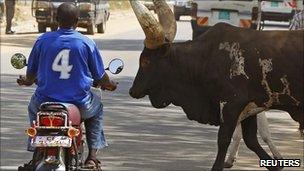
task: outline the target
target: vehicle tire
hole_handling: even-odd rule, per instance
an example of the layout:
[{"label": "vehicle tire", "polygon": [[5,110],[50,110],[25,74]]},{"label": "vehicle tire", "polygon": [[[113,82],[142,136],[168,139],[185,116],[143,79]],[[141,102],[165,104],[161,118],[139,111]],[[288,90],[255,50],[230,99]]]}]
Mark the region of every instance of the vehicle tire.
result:
[{"label": "vehicle tire", "polygon": [[84,155],[85,140],[81,140],[81,145],[79,146],[78,155],[78,160],[79,164],[84,164],[85,160],[85,155],[84,157],[85,153]]},{"label": "vehicle tire", "polygon": [[105,33],[106,27],[106,20],[104,20],[104,22],[97,25],[97,32],[100,33]]},{"label": "vehicle tire", "polygon": [[87,28],[87,33],[91,35],[94,35],[94,24],[90,24]]},{"label": "vehicle tire", "polygon": [[258,26],[258,25],[254,23],[255,24],[252,24],[250,28],[254,30],[257,30]]},{"label": "vehicle tire", "polygon": [[42,23],[38,23],[38,31],[39,33],[43,33],[46,32],[46,24]]},{"label": "vehicle tire", "polygon": [[181,20],[180,19],[180,15],[178,13],[174,13],[175,19],[177,21]]},{"label": "vehicle tire", "polygon": [[[75,168],[79,167],[83,165],[85,161],[84,151],[85,141],[83,140],[81,140],[81,143],[78,149],[77,156],[75,155],[71,156],[70,153],[70,149],[66,148],[63,154],[64,154],[64,163],[66,167],[66,171],[74,171],[73,168]],[[76,139],[72,140],[75,141],[76,141]],[[78,155],[78,159],[77,157]]]},{"label": "vehicle tire", "polygon": [[57,25],[54,25],[50,27],[51,29],[51,31],[57,31],[58,27]]},{"label": "vehicle tire", "polygon": [[70,156],[70,153],[68,148],[65,148],[63,152],[63,154],[62,158],[64,162],[64,164],[66,168],[65,170],[67,171],[71,171],[73,170],[73,166],[72,159],[73,161],[73,156]]},{"label": "vehicle tire", "polygon": [[259,26],[259,30],[263,30],[265,25],[265,21],[261,21]]}]

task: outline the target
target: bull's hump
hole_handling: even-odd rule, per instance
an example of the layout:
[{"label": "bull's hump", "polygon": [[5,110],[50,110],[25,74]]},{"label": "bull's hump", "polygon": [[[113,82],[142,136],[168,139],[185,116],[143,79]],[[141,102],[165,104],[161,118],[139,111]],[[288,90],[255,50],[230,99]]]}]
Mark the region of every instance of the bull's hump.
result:
[{"label": "bull's hump", "polygon": [[222,28],[231,28],[235,27],[231,25],[223,22],[221,22],[216,24],[212,27],[217,29]]},{"label": "bull's hump", "polygon": [[250,29],[246,29],[234,26],[227,23],[221,22],[216,24],[212,27],[211,26],[211,30],[218,32],[219,34],[221,33],[225,33],[227,31],[236,31],[238,34],[240,30],[245,31],[254,31]]}]

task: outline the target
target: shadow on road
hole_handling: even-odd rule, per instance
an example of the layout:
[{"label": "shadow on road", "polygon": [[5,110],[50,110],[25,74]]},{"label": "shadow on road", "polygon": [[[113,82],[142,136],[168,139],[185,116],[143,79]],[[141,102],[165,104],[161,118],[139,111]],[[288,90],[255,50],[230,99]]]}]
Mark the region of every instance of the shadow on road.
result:
[{"label": "shadow on road", "polygon": [[35,35],[40,34],[42,33],[34,32],[18,32],[14,34],[17,35]]},{"label": "shadow on road", "polygon": [[[135,39],[105,39],[101,37],[102,38],[93,38],[93,39],[96,43],[98,47],[98,49],[102,50],[123,51],[142,51],[144,47],[144,40],[142,39],[139,40]],[[1,46],[24,47],[27,48],[32,48],[35,42],[39,35],[37,34],[33,34],[21,33],[23,34],[19,34],[8,36],[2,36],[1,39]],[[185,40],[174,40],[177,42],[182,42]]]},{"label": "shadow on road", "polygon": [[39,35],[37,33],[36,35],[30,34],[17,34],[15,35],[11,35],[1,36],[1,46],[5,46],[22,47],[33,47],[34,44],[36,40]]},{"label": "shadow on road", "polygon": [[[117,79],[120,84],[116,92],[103,92],[104,114],[104,127],[107,139],[110,146],[102,151],[99,156],[102,160],[104,170],[141,170],[145,169],[168,170],[209,170],[216,156],[217,148],[216,141],[218,128],[211,126],[199,124],[188,120],[179,107],[170,106],[164,109],[156,109],[152,108],[147,98],[140,100],[132,99],[128,94],[129,89],[133,81],[133,77],[122,77]],[[18,87],[15,81],[18,75],[1,75],[1,166],[17,166],[29,160],[31,154],[25,151],[26,137],[23,130],[28,126],[27,115],[27,105],[31,95],[34,91],[34,87]],[[271,130],[274,141],[277,145],[283,156],[289,156],[289,158],[300,158],[304,154],[298,151],[302,147],[296,132],[297,125],[289,120],[284,120],[270,119]],[[240,150],[240,156],[236,164],[235,169],[239,170],[249,168],[260,169],[258,166],[258,158],[242,144]]]},{"label": "shadow on road", "polygon": [[[117,39],[110,39],[96,38],[92,40],[94,40],[100,50],[127,51],[140,51],[142,50],[144,46],[143,44],[143,40],[137,40]],[[1,46],[5,46],[20,47],[32,48],[35,42],[39,35],[35,35],[29,34],[24,33],[16,35],[6,36],[1,37]]]},{"label": "shadow on road", "polygon": [[93,39],[96,43],[98,47],[98,49],[103,50],[123,51],[139,51],[143,50],[144,46],[143,41],[145,40],[138,40],[134,39],[130,40],[126,39],[105,39],[99,38],[101,39]]},{"label": "shadow on road", "polygon": [[[100,50],[105,50],[122,51],[142,51],[144,47],[144,39],[139,40],[135,39],[105,39],[99,38],[101,39],[94,39],[97,45]],[[177,39],[178,40],[174,40],[174,42],[185,42],[185,40],[181,40]]]}]

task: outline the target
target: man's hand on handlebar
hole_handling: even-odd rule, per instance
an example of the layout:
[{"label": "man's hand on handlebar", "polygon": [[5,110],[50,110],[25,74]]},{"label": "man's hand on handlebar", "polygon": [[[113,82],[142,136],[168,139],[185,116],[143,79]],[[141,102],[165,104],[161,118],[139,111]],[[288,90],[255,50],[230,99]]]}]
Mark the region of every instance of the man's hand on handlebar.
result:
[{"label": "man's hand on handlebar", "polygon": [[105,73],[103,77],[101,78],[103,79],[98,80],[94,80],[93,85],[93,87],[101,88],[103,90],[114,91],[117,87],[117,85],[118,83],[111,80],[110,79],[106,73]]},{"label": "man's hand on handlebar", "polygon": [[117,87],[117,85],[118,83],[111,80],[109,82],[101,86],[102,91],[103,90],[114,91]]}]

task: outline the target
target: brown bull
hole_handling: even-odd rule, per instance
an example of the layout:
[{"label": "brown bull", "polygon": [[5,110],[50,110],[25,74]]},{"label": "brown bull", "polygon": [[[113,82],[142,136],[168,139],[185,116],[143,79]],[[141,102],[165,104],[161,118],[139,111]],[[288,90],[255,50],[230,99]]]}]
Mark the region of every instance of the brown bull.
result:
[{"label": "brown bull", "polygon": [[[176,24],[172,13],[166,3],[162,0],[154,1],[160,24],[146,8],[137,1],[131,0],[131,5],[146,35],[145,47],[141,54],[139,69],[129,95],[135,98],[141,98],[148,95],[153,107],[162,108],[172,104],[182,107],[188,118],[202,123],[220,126],[218,134],[218,154],[212,170],[222,170],[225,157],[234,129],[239,121],[242,125],[243,138],[248,148],[255,152],[261,159],[272,159],[269,155],[264,151],[258,142],[257,138],[256,113],[271,109],[277,109],[287,111],[295,121],[300,122],[300,128],[304,129],[303,98],[303,31],[257,31],[235,27],[221,23],[216,25],[194,41],[189,41],[181,43],[172,43],[176,32]],[[279,168],[268,167],[269,170],[275,170]]]}]

